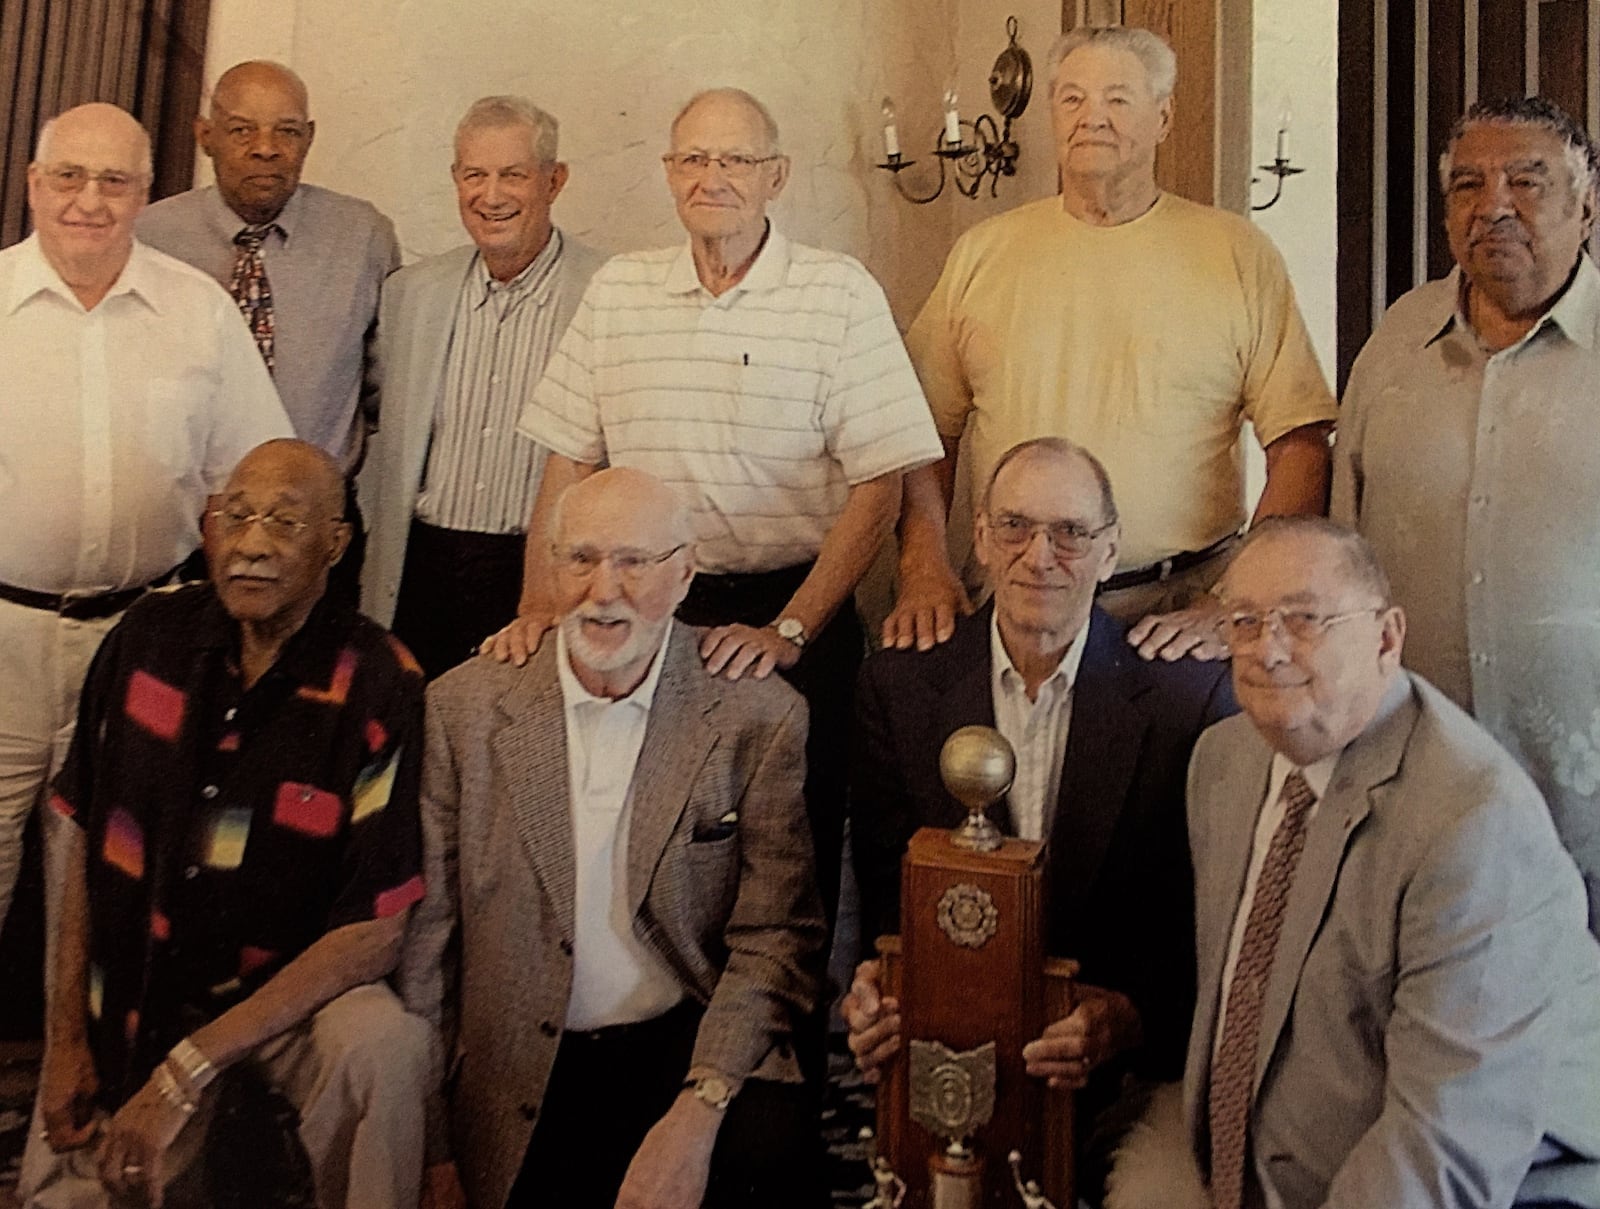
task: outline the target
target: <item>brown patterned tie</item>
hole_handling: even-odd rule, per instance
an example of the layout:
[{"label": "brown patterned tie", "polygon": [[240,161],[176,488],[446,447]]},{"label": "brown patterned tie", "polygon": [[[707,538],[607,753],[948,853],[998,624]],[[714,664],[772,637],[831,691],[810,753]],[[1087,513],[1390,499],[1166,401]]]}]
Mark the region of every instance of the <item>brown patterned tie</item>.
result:
[{"label": "brown patterned tie", "polygon": [[237,250],[228,288],[248,326],[269,372],[275,371],[275,351],[274,344],[275,322],[272,294],[265,268],[262,252],[263,243],[270,233],[282,230],[274,223],[247,225],[233,237]]},{"label": "brown patterned tie", "polygon": [[1213,1061],[1209,1089],[1209,1111],[1212,1197],[1215,1209],[1239,1209],[1243,1195],[1248,1129],[1263,1001],[1294,874],[1305,845],[1307,817],[1317,798],[1297,768],[1286,778],[1280,796],[1286,813],[1273,835],[1261,867],[1233,975],[1226,993],[1226,1007],[1222,1038]]}]

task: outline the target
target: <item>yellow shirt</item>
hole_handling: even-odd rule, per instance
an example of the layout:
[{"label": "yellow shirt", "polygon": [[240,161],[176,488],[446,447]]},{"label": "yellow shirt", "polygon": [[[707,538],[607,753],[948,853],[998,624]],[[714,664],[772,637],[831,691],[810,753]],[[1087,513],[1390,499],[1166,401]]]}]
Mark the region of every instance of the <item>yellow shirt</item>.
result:
[{"label": "yellow shirt", "polygon": [[1038,201],[982,223],[960,238],[906,341],[942,436],[954,440],[971,420],[974,490],[980,490],[997,458],[1016,442],[1043,435],[1067,436],[1102,459],[1113,482],[1123,523],[1122,568],[1137,568],[1181,551],[1202,549],[1239,528],[1246,519],[1238,433],[1247,419],[1264,446],[1298,426],[1334,420],[1337,409],[1311,345],[1280,255],[1257,227],[1235,215],[1164,193],[1144,216],[1110,228],[1087,225],[1066,212],[1059,196]]}]

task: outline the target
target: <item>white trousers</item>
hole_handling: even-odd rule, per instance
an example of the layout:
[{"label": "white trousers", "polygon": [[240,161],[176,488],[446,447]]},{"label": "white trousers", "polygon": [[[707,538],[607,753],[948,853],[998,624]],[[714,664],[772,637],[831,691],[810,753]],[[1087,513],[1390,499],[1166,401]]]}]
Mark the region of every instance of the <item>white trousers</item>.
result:
[{"label": "white trousers", "polygon": [[[408,1014],[385,983],[357,986],[323,1007],[309,1021],[261,1046],[253,1058],[268,1081],[299,1111],[299,1134],[309,1157],[321,1209],[416,1209],[420,1195],[424,1142],[424,1100],[432,1070],[432,1031],[422,1019]],[[18,1192],[26,1209],[110,1209],[110,1198],[95,1174],[94,1147],[57,1156],[41,1138],[42,1124],[36,1104]],[[200,1108],[175,1143],[170,1166],[171,1178],[200,1156],[206,1121],[215,1102],[215,1085],[202,1096]]]}]

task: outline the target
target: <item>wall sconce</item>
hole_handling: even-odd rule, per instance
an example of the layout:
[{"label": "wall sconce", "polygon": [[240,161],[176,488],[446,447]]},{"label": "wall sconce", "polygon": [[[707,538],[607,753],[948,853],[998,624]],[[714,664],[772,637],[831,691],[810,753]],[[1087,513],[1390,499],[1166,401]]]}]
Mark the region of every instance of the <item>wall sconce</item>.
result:
[{"label": "wall sconce", "polygon": [[[953,86],[944,94],[943,128],[932,154],[939,159],[939,184],[929,195],[910,193],[899,174],[919,161],[903,157],[900,151],[894,104],[888,96],[883,99],[883,132],[885,160],[875,166],[892,173],[897,191],[914,204],[928,204],[941,195],[946,181],[946,160],[952,163],[956,189],[966,197],[975,198],[987,177],[991,197],[996,196],[999,177],[1015,175],[1020,149],[1011,136],[1011,122],[1025,111],[1032,90],[1031,58],[1017,42],[1018,20],[1013,14],[1005,24],[1010,43],[995,60],[989,79],[990,98],[1004,125],[985,112],[969,123],[960,119],[957,94]],[[963,126],[971,130],[973,142],[968,143],[963,135]]]},{"label": "wall sconce", "polygon": [[[1291,112],[1287,100],[1280,114],[1274,159],[1272,163],[1260,165],[1259,170],[1276,178],[1276,187],[1272,197],[1265,203],[1251,206],[1251,211],[1260,211],[1270,208],[1280,200],[1285,178],[1303,173],[1305,169],[1292,166],[1288,157],[1287,139],[1291,118]],[[1253,177],[1251,182],[1252,186],[1261,179]]]}]

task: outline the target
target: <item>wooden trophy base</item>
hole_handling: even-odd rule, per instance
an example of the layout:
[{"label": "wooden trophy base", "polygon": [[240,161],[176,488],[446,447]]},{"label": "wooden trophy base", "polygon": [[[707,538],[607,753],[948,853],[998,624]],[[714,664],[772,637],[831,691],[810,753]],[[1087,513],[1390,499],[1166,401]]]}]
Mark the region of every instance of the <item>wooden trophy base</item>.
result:
[{"label": "wooden trophy base", "polygon": [[[878,939],[885,995],[899,999],[903,1048],[886,1069],[878,1090],[878,1135],[882,1152],[907,1185],[905,1209],[944,1209],[931,1198],[930,1156],[943,1156],[954,1129],[941,1134],[915,1118],[972,1116],[985,1117],[987,1091],[950,1066],[987,1066],[991,1057],[977,1054],[992,1041],[992,1108],[981,1123],[961,1131],[981,1170],[981,1191],[973,1209],[1014,1209],[1017,1199],[1006,1157],[1012,1149],[1022,1153],[1024,1176],[1038,1180],[1047,1196],[1058,1206],[1074,1205],[1072,1093],[1054,1092],[1026,1074],[1021,1049],[1041,1034],[1046,1023],[1071,1012],[1076,963],[1044,960],[1042,934],[1043,876],[1042,844],[1008,838],[995,852],[972,852],[953,845],[951,831],[926,827],[913,836],[902,866],[901,934]],[[932,1065],[929,1042],[953,1052],[951,1064]]]}]

